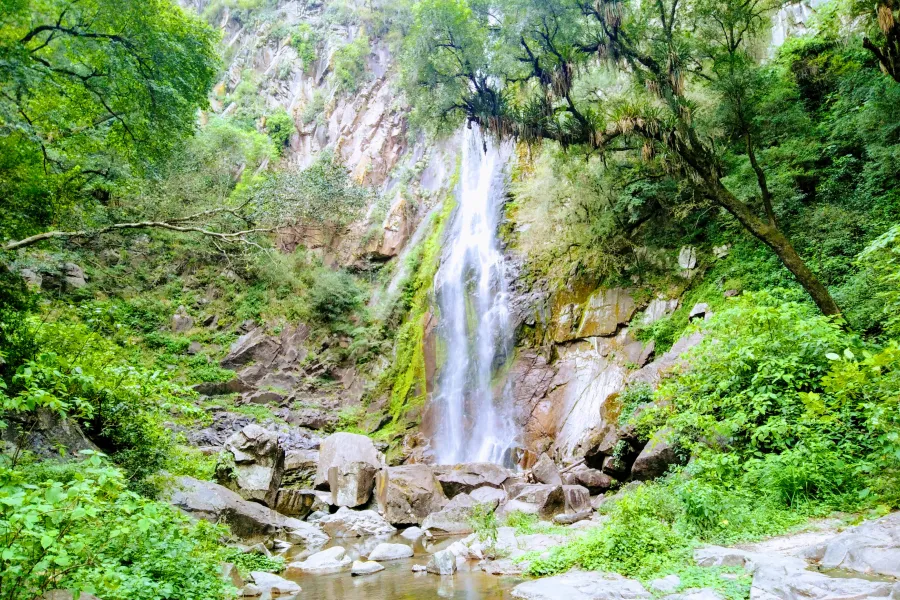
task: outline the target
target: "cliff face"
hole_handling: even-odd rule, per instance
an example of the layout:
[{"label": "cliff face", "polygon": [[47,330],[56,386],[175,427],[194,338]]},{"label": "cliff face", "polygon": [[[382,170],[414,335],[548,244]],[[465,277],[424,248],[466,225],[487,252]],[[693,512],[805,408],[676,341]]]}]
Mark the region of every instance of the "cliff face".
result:
[{"label": "cliff face", "polygon": [[[210,99],[210,112],[201,118],[232,117],[244,109],[250,95],[257,128],[265,128],[267,114],[284,109],[295,125],[278,163],[262,165],[269,170],[307,168],[324,150],[336,153],[357,182],[378,192],[363,221],[332,237],[300,226],[280,230],[277,244],[289,252],[298,246],[321,250],[330,262],[350,266],[367,259],[383,262],[399,255],[423,217],[446,192],[460,150],[456,140],[429,144],[422,136],[411,139],[407,118],[409,110],[397,88],[397,66],[389,42],[376,36],[369,38],[355,18],[328,14],[329,3],[298,0],[263,2],[258,9],[238,9],[214,0],[183,0],[182,5],[200,14],[221,30],[225,70]],[[359,58],[360,66],[352,83],[341,85],[334,73],[337,52],[365,38]],[[298,34],[312,40],[306,51],[295,44]]]}]

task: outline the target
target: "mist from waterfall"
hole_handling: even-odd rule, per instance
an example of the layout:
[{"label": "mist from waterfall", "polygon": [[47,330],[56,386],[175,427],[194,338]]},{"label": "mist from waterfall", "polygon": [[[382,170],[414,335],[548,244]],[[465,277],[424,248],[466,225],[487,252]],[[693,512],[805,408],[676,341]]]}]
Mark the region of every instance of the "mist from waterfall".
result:
[{"label": "mist from waterfall", "polygon": [[440,314],[439,331],[444,343],[446,357],[439,376],[437,393],[434,399],[435,429],[431,444],[435,459],[440,465],[467,462],[509,462],[508,451],[514,444],[517,432],[512,417],[512,400],[508,384],[495,389],[493,378],[498,368],[504,364],[512,348],[513,340],[507,303],[508,295],[503,256],[498,244],[497,233],[506,190],[506,174],[504,168],[511,153],[510,147],[498,145],[475,128],[465,130],[463,145],[457,208],[450,224],[444,254],[435,283]]}]

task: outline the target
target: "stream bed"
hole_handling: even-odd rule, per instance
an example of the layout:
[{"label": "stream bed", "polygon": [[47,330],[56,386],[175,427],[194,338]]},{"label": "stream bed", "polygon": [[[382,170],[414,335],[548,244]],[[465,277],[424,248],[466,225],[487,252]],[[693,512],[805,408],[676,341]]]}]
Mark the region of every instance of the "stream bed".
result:
[{"label": "stream bed", "polygon": [[[460,569],[453,576],[440,576],[429,573],[412,571],[412,565],[426,565],[434,552],[445,548],[464,536],[443,537],[435,539],[420,538],[415,541],[406,540],[400,535],[357,538],[334,538],[320,550],[335,546],[342,546],[351,558],[355,560],[367,555],[378,543],[386,542],[411,546],[415,552],[412,558],[380,562],[386,569],[371,575],[351,576],[349,569],[336,573],[305,574],[287,578],[301,585],[302,591],[296,598],[304,600],[491,600],[504,600],[512,598],[510,592],[522,579],[514,577],[489,575],[480,569],[474,561],[459,565]],[[303,560],[310,552],[289,553],[285,557],[288,562]]]}]

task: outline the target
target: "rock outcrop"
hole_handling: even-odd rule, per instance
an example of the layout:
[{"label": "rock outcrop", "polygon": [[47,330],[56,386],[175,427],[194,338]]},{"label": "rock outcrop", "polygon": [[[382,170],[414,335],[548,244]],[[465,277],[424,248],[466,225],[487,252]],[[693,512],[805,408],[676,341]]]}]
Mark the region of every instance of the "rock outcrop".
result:
[{"label": "rock outcrop", "polygon": [[[217,469],[217,477],[220,483],[232,489],[248,500],[258,501],[270,507],[275,507],[284,469],[285,454],[276,434],[255,424],[249,424],[226,441],[224,452],[232,458]],[[233,467],[227,463],[233,461]]]},{"label": "rock outcrop", "polygon": [[346,553],[345,549],[339,546],[335,546],[313,554],[302,561],[293,562],[288,564],[285,573],[289,577],[293,577],[305,573],[332,573],[341,571],[350,568],[352,560]]},{"label": "rock outcrop", "polygon": [[168,501],[177,508],[196,518],[201,518],[210,522],[227,524],[234,536],[249,541],[269,540],[276,537],[311,547],[316,547],[325,544],[329,538],[321,529],[297,519],[284,516],[258,503],[245,500],[235,492],[217,484],[188,477],[181,477],[176,480],[174,488],[166,494]]},{"label": "rock outcrop", "polygon": [[396,532],[396,528],[375,511],[371,510],[352,510],[342,507],[335,513],[319,519],[316,524],[329,535],[336,538],[343,538],[382,535],[388,535]]},{"label": "rock outcrop", "polygon": [[434,466],[434,475],[440,483],[443,491],[447,498],[451,498],[461,493],[469,493],[478,488],[486,486],[497,488],[501,488],[504,482],[512,476],[512,472],[498,465],[490,463],[466,463],[466,464]]},{"label": "rock outcrop", "polygon": [[[352,469],[348,466],[352,463],[364,463],[376,469],[381,468],[381,461],[378,453],[371,439],[363,435],[342,432],[331,435],[320,444],[319,457],[314,483],[316,489],[334,492],[329,483],[329,474],[332,468],[336,468],[336,481],[346,483],[348,487],[341,492],[342,496],[358,497],[364,494],[359,485],[367,482],[351,476],[346,479],[342,478],[343,473],[351,473]],[[369,494],[373,488],[369,487]]]},{"label": "rock outcrop", "polygon": [[421,525],[427,516],[442,509],[448,503],[442,487],[429,466],[420,464],[393,467],[386,467],[380,470],[376,478],[376,498],[380,511],[388,522],[395,525]]},{"label": "rock outcrop", "polygon": [[823,569],[842,569],[872,575],[900,578],[900,511],[852,528],[823,543],[814,546],[805,550],[801,555],[806,559],[815,562]]}]

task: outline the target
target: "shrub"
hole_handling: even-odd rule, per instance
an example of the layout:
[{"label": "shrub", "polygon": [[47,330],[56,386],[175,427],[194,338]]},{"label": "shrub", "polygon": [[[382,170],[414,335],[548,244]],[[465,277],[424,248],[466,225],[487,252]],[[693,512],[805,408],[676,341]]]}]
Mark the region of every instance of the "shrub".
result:
[{"label": "shrub", "polygon": [[362,295],[353,278],[344,271],[332,271],[328,269],[322,269],[314,281],[309,291],[309,301],[312,309],[319,320],[325,323],[334,323],[347,318],[350,313],[361,305]]},{"label": "shrub", "polygon": [[369,41],[366,35],[362,34],[354,40],[336,51],[333,60],[333,74],[338,90],[348,93],[356,92],[361,82],[365,81],[367,73],[366,60],[371,51]]},{"label": "shrub", "polygon": [[236,591],[219,577],[223,551],[217,540],[226,533],[225,529],[203,522],[195,523],[168,505],[143,498],[127,490],[127,480],[120,470],[104,465],[100,456],[93,454],[83,462],[15,469],[0,465],[0,589],[2,600],[31,600],[52,589],[62,588],[95,594],[107,600],[202,600],[233,597]]},{"label": "shrub", "polygon": [[266,116],[266,124],[265,129],[267,134],[272,140],[278,150],[279,154],[283,152],[284,148],[288,146],[292,135],[297,130],[292,116],[282,107],[278,107],[275,111]]},{"label": "shrub", "polygon": [[291,46],[296,50],[305,70],[310,69],[315,62],[317,55],[317,48],[320,41],[320,35],[307,23],[301,23],[295,27],[291,33],[290,42]]}]

